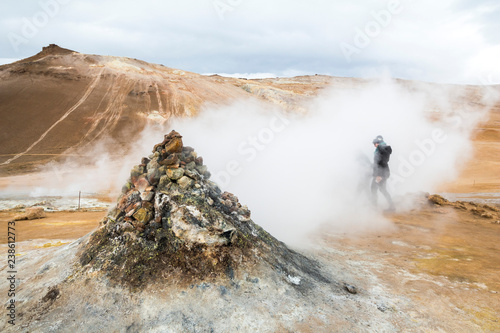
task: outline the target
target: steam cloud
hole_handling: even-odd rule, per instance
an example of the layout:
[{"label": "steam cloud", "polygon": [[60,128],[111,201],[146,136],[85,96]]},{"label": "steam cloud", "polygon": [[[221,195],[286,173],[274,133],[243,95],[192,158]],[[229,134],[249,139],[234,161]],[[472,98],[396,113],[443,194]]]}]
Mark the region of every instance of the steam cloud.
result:
[{"label": "steam cloud", "polygon": [[[78,160],[68,159],[64,165],[49,165],[46,172],[51,180],[43,182],[30,194],[35,195],[63,195],[81,191],[98,192],[109,190],[117,194],[127,177],[132,166],[149,153],[154,144],[160,142],[170,129],[175,129],[183,135],[184,144],[194,147],[212,173],[212,177],[222,188],[236,194],[252,211],[252,219],[283,241],[297,245],[306,233],[325,227],[338,232],[378,228],[390,225],[380,212],[387,203],[379,193],[379,208],[374,209],[369,202],[369,190],[374,147],[371,142],[374,137],[381,134],[393,149],[390,163],[391,171],[388,187],[399,210],[407,208],[405,194],[420,191],[432,192],[443,181],[453,179],[471,154],[470,136],[478,121],[483,120],[497,95],[481,94],[480,88],[411,83],[403,84],[386,79],[379,81],[366,82],[356,87],[332,87],[326,90],[309,105],[304,106],[310,111],[304,114],[282,112],[251,100],[239,101],[227,107],[203,110],[197,118],[174,119],[170,125],[147,127],[131,150],[119,158],[108,152],[109,142],[98,144],[89,155],[98,156],[91,167],[80,167]],[[476,100],[470,103],[473,94]]]},{"label": "steam cloud", "polygon": [[369,201],[369,188],[371,180],[371,167],[366,161],[372,162],[374,148],[371,142],[375,136],[381,134],[393,149],[390,164],[392,174],[387,185],[399,209],[409,208],[404,195],[411,192],[424,191],[432,192],[443,181],[453,179],[471,154],[470,136],[474,127],[487,113],[491,101],[479,101],[484,104],[464,104],[460,99],[471,92],[464,88],[419,84],[409,88],[388,79],[367,84],[359,88],[330,88],[318,97],[308,108],[310,112],[302,115],[281,113],[247,101],[217,110],[205,110],[197,119],[177,120],[171,125],[184,136],[185,144],[193,146],[204,158],[216,181],[225,189],[238,195],[241,201],[252,209],[253,219],[280,239],[296,244],[308,232],[322,226],[341,232],[384,227],[390,223],[379,213],[386,204],[379,192],[379,208],[374,210]]}]

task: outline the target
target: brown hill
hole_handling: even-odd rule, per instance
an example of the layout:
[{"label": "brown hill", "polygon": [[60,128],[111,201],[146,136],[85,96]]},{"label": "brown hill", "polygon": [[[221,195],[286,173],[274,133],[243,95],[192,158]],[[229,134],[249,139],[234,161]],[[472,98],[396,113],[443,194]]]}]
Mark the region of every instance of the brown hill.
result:
[{"label": "brown hill", "polygon": [[[163,122],[174,116],[191,116],[196,114],[204,104],[224,104],[236,99],[256,98],[248,92],[254,88],[244,87],[246,80],[201,75],[128,58],[83,54],[51,45],[34,56],[11,64],[0,66],[0,116],[2,120],[0,132],[0,172],[5,173],[17,173],[33,164],[44,162],[65,152],[70,148],[80,147],[106,135],[120,141],[134,133],[138,133],[149,120]],[[286,100],[287,94],[280,95],[279,89],[274,89],[271,96],[264,94],[260,99],[275,100],[286,106],[293,105]],[[314,91],[317,87],[313,84],[304,89]]]},{"label": "brown hill", "polygon": [[[230,104],[234,100],[248,99],[276,105],[286,110],[304,111],[306,101],[310,101],[325,87],[349,88],[363,86],[368,80],[334,77],[321,75],[251,80],[222,77],[217,75],[207,76],[175,69],[130,58],[83,54],[51,44],[36,55],[11,64],[0,66],[0,168],[0,175],[11,175],[32,171],[36,166],[61,156],[78,153],[78,149],[105,137],[114,139],[124,152],[148,122],[166,122],[172,117],[187,117],[195,115],[205,106]],[[489,119],[478,125],[474,137],[476,149],[474,157],[463,168],[462,177],[452,184],[446,184],[441,190],[456,192],[486,192],[500,189],[500,163],[496,157],[500,151],[500,104],[491,109]],[[457,107],[461,105],[479,105],[482,92],[478,86],[456,86],[463,91],[453,102]],[[427,93],[450,89],[450,86],[397,80],[398,84],[409,90]],[[499,87],[490,87],[498,94]]]}]

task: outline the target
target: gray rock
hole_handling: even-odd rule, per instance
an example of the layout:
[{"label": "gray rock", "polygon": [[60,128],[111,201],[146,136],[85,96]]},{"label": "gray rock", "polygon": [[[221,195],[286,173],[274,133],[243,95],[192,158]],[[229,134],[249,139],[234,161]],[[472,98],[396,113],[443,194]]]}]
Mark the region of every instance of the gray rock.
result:
[{"label": "gray rock", "polygon": [[131,188],[132,190],[133,185],[129,180],[122,188],[122,192],[123,194],[127,193]]},{"label": "gray rock", "polygon": [[134,228],[129,222],[125,222],[122,226],[123,231],[125,232],[129,231],[133,231],[134,229]]},{"label": "gray rock", "polygon": [[141,199],[144,201],[150,201],[154,198],[154,194],[156,194],[152,191],[148,191],[150,192],[145,192],[141,193]]},{"label": "gray rock", "polygon": [[124,212],[120,209],[116,207],[113,210],[112,209],[108,215],[108,218],[114,222],[115,222],[121,217],[124,215]]},{"label": "gray rock", "polygon": [[159,171],[160,166],[154,158],[153,160],[151,160],[147,167],[147,179],[151,185],[157,185],[159,180],[161,176],[160,169]]},{"label": "gray rock", "polygon": [[205,165],[200,165],[196,167],[196,169],[199,173],[203,175],[204,174],[208,171],[207,166]]},{"label": "gray rock", "polygon": [[384,304],[378,304],[377,307],[378,310],[382,312],[386,312],[389,308]]},{"label": "gray rock", "polygon": [[184,176],[180,178],[177,183],[178,183],[179,187],[184,190],[190,187],[194,184],[194,180],[186,176]]},{"label": "gray rock", "polygon": [[167,169],[166,174],[171,180],[177,180],[184,176],[184,169],[180,168],[176,168],[178,169]]},{"label": "gray rock", "polygon": [[186,168],[184,172],[184,176],[185,175],[195,180],[199,180],[201,179],[201,175],[194,169],[187,169],[187,165]]},{"label": "gray rock", "polygon": [[358,292],[357,288],[355,286],[347,284],[344,284],[344,288],[350,293],[353,294],[357,294]]},{"label": "gray rock", "polygon": [[157,189],[160,191],[165,192],[168,190],[168,186],[172,183],[171,182],[170,178],[166,175],[163,176],[162,175],[159,181],[159,183],[157,187]]},{"label": "gray rock", "polygon": [[137,165],[132,168],[130,176],[133,183],[136,179],[146,171],[144,166],[138,165]]}]

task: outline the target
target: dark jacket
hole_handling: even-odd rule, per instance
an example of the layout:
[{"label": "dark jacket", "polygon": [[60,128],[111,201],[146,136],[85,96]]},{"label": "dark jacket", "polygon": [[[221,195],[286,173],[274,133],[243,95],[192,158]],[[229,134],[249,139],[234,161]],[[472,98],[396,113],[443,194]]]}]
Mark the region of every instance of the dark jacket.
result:
[{"label": "dark jacket", "polygon": [[390,174],[390,171],[388,163],[392,152],[392,148],[384,143],[380,143],[376,149],[374,153],[373,176],[376,177],[389,178]]}]

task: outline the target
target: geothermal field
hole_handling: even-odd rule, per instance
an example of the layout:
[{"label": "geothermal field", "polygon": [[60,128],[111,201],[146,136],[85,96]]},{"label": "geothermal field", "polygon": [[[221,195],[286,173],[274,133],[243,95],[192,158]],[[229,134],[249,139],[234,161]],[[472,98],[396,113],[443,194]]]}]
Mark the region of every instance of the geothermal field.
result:
[{"label": "geothermal field", "polygon": [[[243,79],[193,73],[129,58],[83,54],[51,44],[34,56],[0,67],[0,226],[2,315],[0,321],[1,332],[500,332],[500,95],[500,86],[449,85],[385,78],[370,80],[319,75],[257,79]],[[387,187],[396,210],[387,210],[389,204],[380,192],[375,205],[371,191],[374,146],[372,140],[380,134],[392,149]]]}]

